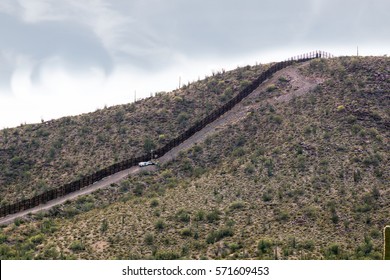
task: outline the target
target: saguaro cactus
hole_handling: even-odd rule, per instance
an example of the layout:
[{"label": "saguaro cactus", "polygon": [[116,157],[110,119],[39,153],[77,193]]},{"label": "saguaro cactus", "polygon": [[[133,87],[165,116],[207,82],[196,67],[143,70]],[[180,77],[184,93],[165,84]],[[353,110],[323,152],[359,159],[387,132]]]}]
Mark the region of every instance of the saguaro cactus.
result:
[{"label": "saguaro cactus", "polygon": [[384,259],[386,260],[390,260],[390,226],[386,226],[384,229]]}]

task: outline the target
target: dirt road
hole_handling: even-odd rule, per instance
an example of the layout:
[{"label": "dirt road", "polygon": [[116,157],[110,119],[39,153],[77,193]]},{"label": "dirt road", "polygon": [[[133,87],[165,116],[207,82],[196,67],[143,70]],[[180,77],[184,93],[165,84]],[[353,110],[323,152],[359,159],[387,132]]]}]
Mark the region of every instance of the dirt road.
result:
[{"label": "dirt road", "polygon": [[[239,121],[246,116],[249,111],[261,105],[255,102],[241,102],[216,120],[208,125],[178,146],[174,148],[158,159],[159,163],[165,163],[170,161],[177,157],[180,151],[190,148],[194,145],[203,141],[209,136],[221,130],[224,126],[231,125]],[[30,213],[35,213],[43,210],[47,210],[56,205],[64,203],[65,201],[74,199],[79,196],[84,195],[105,187],[109,186],[114,183],[118,183],[130,175],[135,174],[143,170],[152,171],[157,169],[155,166],[141,167],[136,166],[107,177],[102,180],[80,190],[38,206],[0,219],[0,224],[7,224],[13,222],[16,218],[20,218]],[[289,100],[294,96],[299,96],[309,92],[322,81],[317,79],[311,79],[300,74],[296,66],[290,66],[278,72],[270,79],[263,83],[247,97],[242,101],[254,99],[266,90],[268,86],[277,82],[280,77],[284,77],[289,79],[293,89],[287,94],[276,97],[270,97],[266,102],[274,103],[275,102],[285,102]]]}]

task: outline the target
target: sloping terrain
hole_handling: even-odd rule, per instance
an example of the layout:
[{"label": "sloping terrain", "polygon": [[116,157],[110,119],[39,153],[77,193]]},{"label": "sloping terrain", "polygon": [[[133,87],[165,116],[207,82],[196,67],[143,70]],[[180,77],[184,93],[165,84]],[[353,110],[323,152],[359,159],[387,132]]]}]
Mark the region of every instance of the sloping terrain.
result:
[{"label": "sloping terrain", "polygon": [[30,125],[23,125],[17,128],[0,130],[0,205],[10,204],[35,195],[73,181],[116,162],[144,154],[145,150],[161,147],[211,111],[223,104],[254,79],[269,66],[249,66],[231,71],[215,73],[204,80],[185,85],[180,89],[170,93],[159,93],[154,97],[131,104],[111,107],[88,114],[72,117],[68,117],[40,124]]},{"label": "sloping terrain", "polygon": [[328,60],[316,60],[282,70],[232,110],[216,121],[208,134],[200,137],[173,161],[163,164],[158,170],[133,176],[120,183],[52,209],[49,213],[36,215],[2,228],[0,238],[0,258],[76,258],[99,259],[153,258],[158,259],[187,258],[223,258],[336,259],[363,258],[376,259],[382,257],[382,229],[389,221],[390,204],[389,185],[389,129],[390,75],[389,58],[340,58]]}]

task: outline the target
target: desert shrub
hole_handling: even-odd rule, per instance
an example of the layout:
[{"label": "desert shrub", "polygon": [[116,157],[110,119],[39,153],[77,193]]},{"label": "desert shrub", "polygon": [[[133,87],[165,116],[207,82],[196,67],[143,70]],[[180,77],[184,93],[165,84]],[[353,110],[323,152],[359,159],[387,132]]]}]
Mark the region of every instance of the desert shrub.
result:
[{"label": "desert shrub", "polygon": [[250,85],[250,82],[247,80],[242,80],[240,83],[240,87],[241,89],[245,89],[246,87]]},{"label": "desert shrub", "polygon": [[245,151],[244,148],[240,147],[238,147],[234,149],[232,153],[232,156],[237,157],[241,157],[245,155]]},{"label": "desert shrub", "polygon": [[290,214],[286,211],[281,210],[279,211],[278,212],[276,219],[279,221],[285,221],[289,220]]},{"label": "desert shrub", "polygon": [[202,221],[204,220],[206,215],[205,211],[201,210],[200,210],[196,212],[195,215],[195,221]]},{"label": "desert shrub", "polygon": [[315,246],[315,245],[314,241],[310,240],[306,240],[302,242],[299,247],[306,250],[313,251]]},{"label": "desert shrub", "polygon": [[104,233],[108,230],[108,223],[106,219],[104,219],[101,224],[100,230],[103,234]]},{"label": "desert shrub", "polygon": [[163,143],[166,139],[166,135],[164,134],[160,134],[158,137],[158,141],[161,143]]},{"label": "desert shrub", "polygon": [[375,228],[376,229],[372,229],[370,232],[370,236],[374,239],[378,239],[380,238],[382,234],[381,235],[381,231],[379,231],[379,230]]},{"label": "desert shrub", "polygon": [[153,140],[149,138],[145,138],[143,144],[144,151],[147,153],[149,153],[156,148],[156,145],[153,141]]},{"label": "desert shrub", "polygon": [[13,157],[10,161],[10,162],[13,167],[18,167],[22,162],[23,164],[23,161],[21,157],[17,156]]},{"label": "desert shrub", "polygon": [[233,252],[237,252],[236,251],[242,248],[242,244],[238,243],[231,243],[229,244],[228,245],[229,249]]},{"label": "desert shrub", "polygon": [[64,208],[63,212],[65,217],[70,218],[74,217],[75,216],[80,213],[80,211],[74,207],[72,206],[68,206]]},{"label": "desert shrub", "polygon": [[303,209],[303,214],[304,212],[305,216],[312,219],[316,217],[317,215],[317,208],[313,206],[308,206]]},{"label": "desert shrub", "polygon": [[341,112],[345,110],[345,106],[344,105],[340,105],[337,107],[337,111],[340,112]]},{"label": "desert shrub", "polygon": [[35,235],[29,238],[29,242],[30,240],[33,244],[37,245],[42,243],[44,239],[44,235],[40,233],[40,234]]},{"label": "desert shrub", "polygon": [[144,189],[143,185],[139,183],[138,182],[133,190],[133,193],[137,196],[142,196]]},{"label": "desert shrub", "polygon": [[178,115],[177,120],[177,122],[182,126],[186,125],[188,120],[191,117],[187,114],[189,113],[183,112],[182,112]]},{"label": "desert shrub", "polygon": [[180,254],[176,253],[178,252],[170,251],[157,251],[154,256],[155,259],[158,260],[175,260],[180,258]]},{"label": "desert shrub", "polygon": [[268,86],[266,90],[268,92],[272,92],[276,90],[277,88],[277,86],[273,84],[272,84]]},{"label": "desert shrub", "polygon": [[218,230],[210,232],[207,236],[206,238],[206,242],[210,244],[212,244],[226,237],[231,236],[234,234],[232,229],[228,227],[224,228],[222,228]]},{"label": "desert shrub", "polygon": [[166,186],[166,187],[170,188],[174,188],[178,186],[178,180],[175,178],[170,178],[165,181],[167,181]]},{"label": "desert shrub", "polygon": [[40,227],[40,231],[43,233],[52,233],[56,231],[57,229],[57,227],[54,221],[55,220],[49,219],[44,219],[41,224]]},{"label": "desert shrub", "polygon": [[257,250],[258,248],[258,254],[260,255],[264,254],[268,254],[272,252],[273,241],[269,239],[261,239],[258,243]]},{"label": "desert shrub", "polygon": [[0,234],[0,244],[1,244],[7,241],[7,236],[3,234]]},{"label": "desert shrub", "polygon": [[360,169],[355,169],[353,173],[353,176],[354,182],[360,182],[362,179],[362,177]]},{"label": "desert shrub", "polygon": [[155,228],[158,230],[163,230],[165,227],[166,226],[163,220],[160,219],[156,221],[155,224]]},{"label": "desert shrub", "polygon": [[283,120],[282,116],[274,114],[271,114],[269,117],[270,122],[276,123],[276,124],[280,125],[283,121]]},{"label": "desert shrub", "polygon": [[145,235],[144,239],[144,243],[147,245],[153,245],[154,241],[154,236],[151,234],[149,233]]},{"label": "desert shrub", "polygon": [[197,178],[198,178],[206,172],[206,169],[205,169],[201,167],[195,167],[192,173],[192,176],[196,177]]},{"label": "desert shrub", "polygon": [[326,251],[325,255],[327,259],[333,259],[337,258],[340,253],[340,248],[339,244],[335,243],[332,243],[326,250]]},{"label": "desert shrub", "polygon": [[202,146],[196,144],[192,149],[195,154],[198,154],[203,152],[203,150]]},{"label": "desert shrub", "polygon": [[244,172],[249,175],[249,174],[253,174],[255,172],[255,168],[254,168],[253,164],[249,163],[247,164],[246,165],[244,169]]},{"label": "desert shrub", "polygon": [[14,225],[18,227],[19,226],[25,222],[21,219],[20,218],[16,218],[14,221]]},{"label": "desert shrub", "polygon": [[184,222],[188,223],[190,220],[190,216],[189,212],[184,209],[180,209],[176,214],[175,217],[178,221],[183,222]]},{"label": "desert shrub", "polygon": [[271,177],[273,176],[274,164],[272,159],[270,157],[269,159],[265,159],[264,164],[265,168],[266,166],[268,176]]},{"label": "desert shrub", "polygon": [[49,248],[45,248],[42,254],[42,259],[49,260],[55,260],[59,259],[60,255],[60,254],[55,247],[51,247]]},{"label": "desert shrub", "polygon": [[207,213],[206,218],[209,223],[213,223],[219,220],[220,218],[220,211],[216,209],[212,210],[211,212]]},{"label": "desert shrub", "polygon": [[244,202],[240,201],[236,201],[234,202],[229,206],[229,210],[232,211],[241,209],[245,208],[245,206]]},{"label": "desert shrub", "polygon": [[359,125],[358,124],[354,124],[351,128],[351,129],[354,134],[358,134],[363,128]]},{"label": "desert shrub", "polygon": [[304,155],[300,154],[297,157],[297,169],[302,172],[304,172],[306,168],[306,159]]},{"label": "desert shrub", "polygon": [[153,208],[157,207],[159,204],[159,200],[157,199],[152,199],[150,203],[150,206]]},{"label": "desert shrub", "polygon": [[75,240],[77,241],[72,242],[69,247],[72,251],[77,252],[85,250],[85,246],[81,241]]},{"label": "desert shrub", "polygon": [[227,88],[226,88],[220,98],[220,100],[221,102],[225,102],[229,100],[233,97],[233,90],[229,87]]},{"label": "desert shrub", "polygon": [[273,198],[273,197],[272,193],[268,192],[264,192],[262,195],[262,199],[264,202],[268,202],[272,200]]},{"label": "desert shrub", "polygon": [[192,232],[190,228],[186,228],[182,229],[180,233],[182,235],[180,236],[187,237],[188,237],[192,235]]},{"label": "desert shrub", "polygon": [[380,154],[376,153],[372,154],[371,153],[368,157],[363,160],[363,163],[367,166],[373,165],[374,166],[378,166],[382,160],[382,158]]},{"label": "desert shrub", "polygon": [[286,77],[282,76],[278,78],[279,82],[284,83],[288,82],[289,81]]},{"label": "desert shrub", "polygon": [[332,201],[330,204],[329,202],[329,207],[331,214],[331,219],[334,224],[337,224],[339,220],[339,217],[336,210],[335,204]]}]

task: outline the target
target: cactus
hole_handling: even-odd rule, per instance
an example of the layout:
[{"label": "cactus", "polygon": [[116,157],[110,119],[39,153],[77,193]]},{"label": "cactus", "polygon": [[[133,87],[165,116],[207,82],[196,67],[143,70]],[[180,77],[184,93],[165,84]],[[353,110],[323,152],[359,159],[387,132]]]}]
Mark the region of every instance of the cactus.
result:
[{"label": "cactus", "polygon": [[384,229],[384,259],[386,260],[390,260],[390,226],[386,226]]}]

